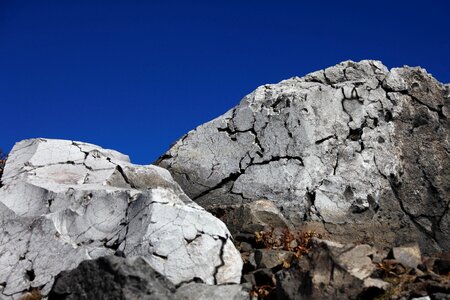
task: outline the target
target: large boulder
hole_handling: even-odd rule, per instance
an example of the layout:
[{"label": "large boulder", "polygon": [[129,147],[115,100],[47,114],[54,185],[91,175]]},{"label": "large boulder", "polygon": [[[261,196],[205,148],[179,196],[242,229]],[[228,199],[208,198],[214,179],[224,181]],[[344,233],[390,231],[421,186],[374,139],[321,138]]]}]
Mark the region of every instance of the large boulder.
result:
[{"label": "large boulder", "polygon": [[117,253],[127,257],[140,256],[154,269],[176,285],[196,280],[207,284],[240,283],[242,261],[230,238],[230,233],[223,223],[188,198],[166,170],[155,166],[141,166],[130,163],[128,157],[112,150],[107,150],[91,144],[61,140],[31,139],[17,143],[10,153],[2,179],[4,185],[0,190],[0,299],[17,299],[23,291],[38,287],[45,296],[49,291],[56,275],[62,271],[75,268],[81,261]]},{"label": "large boulder", "polygon": [[347,61],[301,78],[295,77],[276,84],[263,85],[242,99],[239,105],[217,118],[191,131],[174,144],[155,164],[168,169],[190,198],[211,211],[264,199],[273,201],[293,225],[308,225],[325,232],[342,242],[364,241],[389,246],[419,241],[425,253],[450,249],[450,151],[449,122],[450,112],[449,85],[444,86],[421,68],[402,67],[389,70],[380,62],[366,60],[358,63]]}]

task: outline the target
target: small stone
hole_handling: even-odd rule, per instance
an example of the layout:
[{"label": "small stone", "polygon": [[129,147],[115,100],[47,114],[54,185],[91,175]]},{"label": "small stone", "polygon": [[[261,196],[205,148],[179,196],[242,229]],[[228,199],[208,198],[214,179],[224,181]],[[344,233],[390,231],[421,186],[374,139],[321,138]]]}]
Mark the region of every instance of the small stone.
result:
[{"label": "small stone", "polygon": [[366,288],[370,288],[374,287],[385,291],[391,286],[391,284],[387,282],[380,279],[372,278],[368,278],[364,280],[364,287]]},{"label": "small stone", "polygon": [[285,262],[291,262],[295,254],[292,252],[280,250],[264,249],[257,249],[255,252],[255,261],[259,269],[260,268],[267,268],[271,269],[281,265]]},{"label": "small stone", "polygon": [[400,263],[406,267],[413,268],[417,268],[418,265],[422,263],[421,254],[421,252],[418,246],[419,245],[411,245],[413,246],[395,247],[392,249],[392,253],[395,260]]},{"label": "small stone", "polygon": [[288,222],[281,213],[280,211],[272,201],[268,200],[258,200],[246,205],[249,209],[249,217],[248,223],[262,225],[260,226],[271,228],[287,228],[290,226]]},{"label": "small stone", "polygon": [[253,249],[252,245],[246,242],[241,242],[240,244],[240,248],[241,252],[251,252]]},{"label": "small stone", "polygon": [[434,261],[433,270],[434,272],[441,275],[449,275],[450,273],[450,259],[446,258],[438,258]]}]

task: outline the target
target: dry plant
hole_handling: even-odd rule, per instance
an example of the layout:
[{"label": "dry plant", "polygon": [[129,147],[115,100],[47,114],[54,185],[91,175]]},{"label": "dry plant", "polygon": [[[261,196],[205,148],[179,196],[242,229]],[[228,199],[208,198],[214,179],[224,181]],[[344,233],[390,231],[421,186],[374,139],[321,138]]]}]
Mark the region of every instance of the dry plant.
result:
[{"label": "dry plant", "polygon": [[43,297],[39,289],[35,288],[32,288],[31,290],[22,295],[20,299],[18,300],[39,300],[43,299]]},{"label": "dry plant", "polygon": [[274,229],[267,231],[255,232],[255,236],[256,242],[262,245],[262,248],[264,248],[294,252],[296,257],[299,258],[303,255],[308,253],[312,247],[312,238],[322,238],[322,236],[313,231],[301,231],[297,233],[293,233],[288,229],[283,229],[279,235]]},{"label": "dry plant", "polygon": [[[294,258],[298,259],[302,256],[308,254],[313,245],[312,240],[314,237],[319,238],[323,237],[313,231],[300,231],[295,234],[286,228],[280,231],[282,232],[272,229],[264,231],[255,232],[255,239],[259,247],[257,248],[264,248],[268,249],[289,251],[294,253]],[[272,285],[268,285],[254,286],[250,293],[250,296],[260,299],[269,299],[276,288],[275,283]],[[282,264],[282,268],[290,268],[292,261],[285,260]]]}]

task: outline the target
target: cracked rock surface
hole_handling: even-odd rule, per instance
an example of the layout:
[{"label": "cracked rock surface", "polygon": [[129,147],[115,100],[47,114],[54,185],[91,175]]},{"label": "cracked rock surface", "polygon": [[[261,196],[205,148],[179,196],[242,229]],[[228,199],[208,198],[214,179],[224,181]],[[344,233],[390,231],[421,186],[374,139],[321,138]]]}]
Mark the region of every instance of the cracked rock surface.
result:
[{"label": "cracked rock surface", "polygon": [[142,166],[131,164],[127,156],[112,150],[107,150],[91,144],[61,140],[31,139],[17,143],[9,155],[2,179],[3,186],[0,190],[0,299],[18,299],[23,292],[38,287],[45,296],[50,291],[56,275],[62,271],[75,268],[83,260],[119,253],[128,257],[141,256],[154,269],[177,286],[195,280],[209,284],[240,283],[242,261],[230,238],[230,233],[223,223],[188,198],[166,170],[155,166]]},{"label": "cracked rock surface", "polygon": [[379,61],[364,60],[358,63],[347,61],[326,69],[309,74],[301,78],[295,77],[276,84],[263,85],[242,99],[239,105],[217,118],[191,131],[174,144],[155,164],[168,169],[189,197],[205,208],[213,210],[217,207],[233,206],[264,199],[274,202],[294,225],[314,225],[342,242],[364,241],[389,246],[417,241],[425,253],[450,249],[450,156],[449,120],[450,114],[450,87],[440,83],[420,67],[407,67],[388,69]]}]

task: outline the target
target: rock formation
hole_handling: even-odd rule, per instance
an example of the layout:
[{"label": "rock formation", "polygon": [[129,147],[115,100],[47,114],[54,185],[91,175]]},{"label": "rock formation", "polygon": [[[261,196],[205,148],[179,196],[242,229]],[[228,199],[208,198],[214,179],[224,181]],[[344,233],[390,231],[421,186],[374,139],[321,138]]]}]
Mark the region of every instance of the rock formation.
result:
[{"label": "rock formation", "polygon": [[341,242],[363,241],[388,246],[418,241],[424,253],[450,249],[450,156],[449,120],[450,114],[450,87],[440,83],[423,69],[407,67],[388,69],[379,61],[362,61],[358,63],[347,61],[332,67],[312,73],[301,78],[295,77],[276,84],[263,85],[242,99],[239,105],[217,118],[198,127],[184,136],[165,154],[157,161],[158,165],[168,169],[189,197],[208,210],[226,209],[258,200],[271,200],[294,225],[312,226]]},{"label": "rock formation", "polygon": [[[450,249],[450,85],[442,85],[423,69],[406,67],[389,70],[378,61],[347,62],[327,69],[258,88],[230,111],[190,132],[177,142],[157,162],[158,166],[133,165],[125,155],[90,144],[63,140],[34,139],[17,142],[6,161],[0,183],[0,299],[107,299],[248,299],[248,296],[285,299],[372,299],[379,296],[392,299],[423,297],[446,300],[449,293]],[[231,228],[238,251],[225,224],[210,213],[222,219]]]},{"label": "rock formation", "polygon": [[176,287],[193,280],[209,284],[240,283],[242,261],[230,238],[229,232],[224,224],[189,199],[166,170],[155,166],[142,166],[131,164],[127,156],[89,144],[62,140],[32,139],[17,143],[9,155],[2,178],[3,186],[0,190],[0,299],[18,299],[24,291],[37,287],[45,296],[51,289],[55,276],[62,271],[76,268],[81,261],[100,257],[116,253],[128,257],[141,256],[152,268],[166,277]]}]

